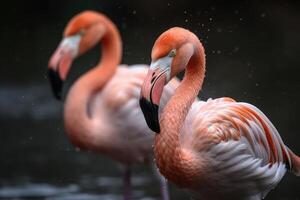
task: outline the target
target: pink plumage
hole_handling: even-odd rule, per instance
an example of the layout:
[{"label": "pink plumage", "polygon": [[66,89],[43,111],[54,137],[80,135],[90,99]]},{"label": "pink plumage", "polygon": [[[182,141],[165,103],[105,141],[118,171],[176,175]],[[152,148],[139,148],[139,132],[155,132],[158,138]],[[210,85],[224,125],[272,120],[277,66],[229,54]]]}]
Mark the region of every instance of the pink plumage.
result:
[{"label": "pink plumage", "polygon": [[[203,46],[197,37],[191,32],[185,29],[176,27],[166,31],[156,40],[152,52],[152,62],[141,92],[141,107],[148,125],[153,131],[157,132],[155,139],[155,159],[160,171],[166,178],[179,186],[188,190],[198,199],[212,200],[227,199],[259,200],[265,197],[269,191],[279,183],[287,170],[292,170],[298,176],[300,169],[300,158],[287,148],[276,129],[267,117],[256,107],[247,103],[237,102],[228,97],[211,100],[194,102],[202,86],[205,72],[205,55]],[[159,106],[159,98],[154,100],[151,96],[161,97],[162,88],[174,77],[185,69],[185,76],[161,113],[159,121],[157,120],[158,112],[150,112]]]},{"label": "pink plumage", "polygon": [[[125,171],[124,182],[125,188],[124,199],[130,199],[130,173],[129,169],[132,164],[152,163],[153,153],[152,147],[154,137],[150,130],[147,126],[139,106],[139,95],[142,84],[147,72],[147,66],[143,65],[136,65],[129,67],[125,65],[118,66],[121,59],[122,47],[120,35],[114,24],[104,15],[91,11],[86,11],[73,17],[66,27],[64,34],[64,38],[51,58],[49,62],[49,75],[55,96],[61,98],[62,83],[66,78],[73,60],[101,42],[102,50],[102,57],[97,66],[87,72],[78,79],[72,86],[67,96],[64,107],[64,120],[66,132],[73,144],[77,147],[84,150],[88,150],[105,155],[125,165],[128,169]],[[178,80],[174,80],[164,91],[161,103],[164,104],[175,90],[178,84]],[[163,189],[163,195],[164,199],[168,199],[167,193]],[[164,179],[160,179],[162,187],[166,187]]]}]

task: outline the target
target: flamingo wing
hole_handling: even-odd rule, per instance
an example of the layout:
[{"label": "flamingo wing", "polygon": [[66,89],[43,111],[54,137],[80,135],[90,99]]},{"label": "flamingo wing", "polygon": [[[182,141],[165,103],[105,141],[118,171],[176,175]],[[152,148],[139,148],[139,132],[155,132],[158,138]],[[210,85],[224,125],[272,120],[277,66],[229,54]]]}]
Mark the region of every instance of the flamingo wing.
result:
[{"label": "flamingo wing", "polygon": [[269,191],[277,185],[285,173],[287,168],[291,168],[291,161],[288,148],[284,144],[277,130],[266,116],[257,108],[247,103],[240,103],[228,98],[219,98],[221,99],[209,100],[205,102],[194,103],[187,117],[181,132],[181,143],[184,148],[189,148],[196,153],[200,153],[205,156],[209,162],[209,166],[219,178],[218,183],[224,191],[237,191],[246,193],[251,196],[255,196],[259,199],[264,197]]}]

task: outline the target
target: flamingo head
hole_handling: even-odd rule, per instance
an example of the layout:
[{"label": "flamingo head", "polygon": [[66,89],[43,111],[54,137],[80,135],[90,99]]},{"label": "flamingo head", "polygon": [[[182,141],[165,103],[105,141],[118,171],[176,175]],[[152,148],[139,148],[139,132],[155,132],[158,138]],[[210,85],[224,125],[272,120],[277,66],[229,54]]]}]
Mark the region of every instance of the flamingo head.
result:
[{"label": "flamingo head", "polygon": [[65,81],[70,67],[72,63],[75,58],[81,55],[93,47],[99,42],[102,37],[105,30],[105,26],[101,19],[105,17],[98,13],[91,11],[85,11],[72,18],[65,29],[62,40],[55,51],[50,59],[48,67],[48,77],[49,77],[54,95],[57,99],[61,99],[61,94],[63,85],[63,81]]},{"label": "flamingo head", "polygon": [[148,126],[152,130],[157,133],[160,133],[160,128],[158,116],[159,105],[164,86],[175,76],[179,73],[184,70],[186,66],[189,62],[195,50],[194,46],[192,42],[191,43],[189,37],[196,37],[194,34],[187,30],[182,28],[175,27],[168,30],[159,36],[154,45],[152,51],[152,61],[146,77],[143,84],[141,91],[140,106],[142,110]]}]

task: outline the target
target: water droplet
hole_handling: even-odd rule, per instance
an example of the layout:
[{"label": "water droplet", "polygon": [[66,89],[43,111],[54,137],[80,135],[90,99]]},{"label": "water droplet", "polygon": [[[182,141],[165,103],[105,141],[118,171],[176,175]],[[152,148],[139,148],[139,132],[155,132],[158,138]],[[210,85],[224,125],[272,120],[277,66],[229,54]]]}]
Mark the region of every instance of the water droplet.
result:
[{"label": "water droplet", "polygon": [[78,152],[82,151],[81,150],[79,147],[75,147],[75,151]]},{"label": "water droplet", "polygon": [[237,46],[235,46],[233,50],[233,52],[238,52],[239,51],[239,47]]},{"label": "water droplet", "polygon": [[122,29],[126,29],[127,27],[127,25],[124,21],[121,25]]}]

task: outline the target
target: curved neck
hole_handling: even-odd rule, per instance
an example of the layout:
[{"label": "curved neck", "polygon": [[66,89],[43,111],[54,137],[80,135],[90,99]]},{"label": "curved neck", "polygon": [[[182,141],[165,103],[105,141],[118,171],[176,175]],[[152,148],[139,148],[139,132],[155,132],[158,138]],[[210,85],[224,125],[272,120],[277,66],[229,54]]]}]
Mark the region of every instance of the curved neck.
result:
[{"label": "curved neck", "polygon": [[104,34],[101,40],[102,48],[102,55],[100,61],[97,65],[78,80],[79,84],[88,83],[87,90],[94,93],[94,90],[100,90],[108,81],[113,76],[115,72],[117,67],[121,60],[121,54],[122,50],[121,39],[118,31],[116,27],[111,23],[107,22],[103,22],[105,26]]},{"label": "curved neck", "polygon": [[[180,135],[181,129],[192,104],[197,96],[202,86],[205,72],[205,57],[204,50],[200,42],[194,40],[195,50],[194,54],[191,58],[186,68],[185,75],[180,85],[165,107],[160,120],[161,132],[155,136],[155,156],[159,167],[163,174],[171,177],[166,177],[178,184],[188,181],[190,177],[185,177],[185,167],[191,166],[185,163],[192,159],[190,154],[186,154],[180,147]],[[171,161],[165,159],[173,159]]]},{"label": "curved neck", "polygon": [[[65,125],[68,134],[72,134],[73,142],[78,146],[82,148],[93,148],[95,142],[97,142],[94,137],[95,125],[92,120],[91,115],[90,108],[92,101],[95,96],[103,87],[110,79],[114,74],[119,63],[121,59],[121,51],[122,51],[120,35],[115,26],[111,23],[107,21],[102,19],[105,29],[104,34],[101,40],[102,48],[102,56],[100,62],[95,67],[79,78],[74,84],[70,90],[67,97],[65,104],[64,119],[65,117]],[[98,130],[98,132],[102,130]]]}]

